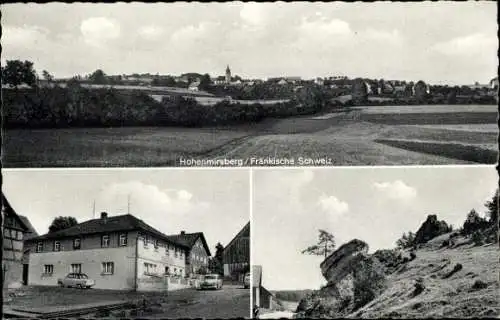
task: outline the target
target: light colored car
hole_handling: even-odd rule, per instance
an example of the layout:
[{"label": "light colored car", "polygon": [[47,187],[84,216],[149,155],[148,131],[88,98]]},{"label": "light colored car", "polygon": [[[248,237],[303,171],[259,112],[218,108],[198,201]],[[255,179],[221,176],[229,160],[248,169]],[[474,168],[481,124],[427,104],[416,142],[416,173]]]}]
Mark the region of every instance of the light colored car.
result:
[{"label": "light colored car", "polygon": [[69,273],[66,277],[58,279],[58,285],[62,287],[69,287],[86,288],[90,288],[95,285],[95,281],[89,278],[86,274],[80,273]]},{"label": "light colored car", "polygon": [[246,273],[244,277],[244,288],[247,289],[250,287],[250,273]]},{"label": "light colored car", "polygon": [[204,275],[202,279],[200,280],[199,289],[222,289],[223,285],[222,279],[220,275],[218,274],[207,274],[209,275]]}]

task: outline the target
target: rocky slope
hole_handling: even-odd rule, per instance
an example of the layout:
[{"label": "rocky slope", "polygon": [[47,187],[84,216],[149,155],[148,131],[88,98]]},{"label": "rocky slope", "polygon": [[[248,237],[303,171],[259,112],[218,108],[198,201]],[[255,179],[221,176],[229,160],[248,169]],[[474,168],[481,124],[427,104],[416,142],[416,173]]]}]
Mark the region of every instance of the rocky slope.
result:
[{"label": "rocky slope", "polygon": [[419,247],[414,251],[381,250],[371,255],[362,250],[356,250],[351,243],[351,251],[341,247],[330,258],[328,273],[323,272],[327,280],[336,279],[299,302],[296,317],[321,318],[386,318],[459,317],[499,317],[499,275],[500,269],[498,244],[476,246],[471,239],[454,234],[451,246],[449,241],[451,234],[447,233],[434,238]]}]

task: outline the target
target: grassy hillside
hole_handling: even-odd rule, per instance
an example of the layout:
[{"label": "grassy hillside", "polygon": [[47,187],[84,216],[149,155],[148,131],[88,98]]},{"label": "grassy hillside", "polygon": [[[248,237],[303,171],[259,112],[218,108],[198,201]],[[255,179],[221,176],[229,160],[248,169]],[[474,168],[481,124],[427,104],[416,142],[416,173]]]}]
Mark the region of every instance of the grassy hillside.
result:
[{"label": "grassy hillside", "polygon": [[387,318],[456,317],[496,317],[500,314],[499,275],[500,268],[498,244],[493,244],[482,246],[474,246],[469,239],[461,238],[457,240],[454,248],[440,248],[443,241],[448,238],[449,233],[433,239],[423,247],[416,251],[416,259],[406,264],[388,276],[388,287],[381,295],[359,310],[349,316],[351,318]]}]

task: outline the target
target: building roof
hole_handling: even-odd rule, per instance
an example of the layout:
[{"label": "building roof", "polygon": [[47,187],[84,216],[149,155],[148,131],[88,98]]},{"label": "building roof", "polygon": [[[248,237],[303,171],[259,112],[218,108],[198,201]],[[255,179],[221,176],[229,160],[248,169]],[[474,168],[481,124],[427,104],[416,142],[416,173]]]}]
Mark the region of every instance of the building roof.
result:
[{"label": "building roof", "polygon": [[199,238],[200,238],[206,251],[209,257],[210,256],[211,256],[210,250],[203,233],[201,232],[198,232],[194,233],[183,233],[175,235],[171,235],[167,236],[172,242],[180,244],[190,249],[191,249]]},{"label": "building roof", "polygon": [[249,231],[250,226],[250,222],[248,222],[233,238],[225,247],[224,250],[228,249],[237,238],[241,236],[241,235],[247,231]]},{"label": "building roof", "polygon": [[147,224],[143,221],[130,214],[124,214],[126,215],[110,216],[105,219],[101,218],[93,219],[83,222],[71,227],[51,233],[49,233],[30,239],[30,241],[36,241],[48,239],[57,239],[85,235],[126,231],[140,231],[147,232],[169,242],[173,242],[178,245],[186,247],[184,244],[175,242],[166,235]]},{"label": "building roof", "polygon": [[255,287],[261,287],[262,285],[262,266],[258,265],[253,265],[252,268],[252,286]]},{"label": "building roof", "polygon": [[24,234],[23,238],[24,240],[28,240],[35,237],[39,236],[39,235],[29,220],[26,216],[19,215],[19,217],[22,221],[27,227],[27,231]]},{"label": "building roof", "polygon": [[3,192],[2,193],[2,210],[4,210],[5,214],[6,215],[14,218],[24,230],[24,231],[28,231],[28,227],[16,212],[12,207],[5,196]]}]

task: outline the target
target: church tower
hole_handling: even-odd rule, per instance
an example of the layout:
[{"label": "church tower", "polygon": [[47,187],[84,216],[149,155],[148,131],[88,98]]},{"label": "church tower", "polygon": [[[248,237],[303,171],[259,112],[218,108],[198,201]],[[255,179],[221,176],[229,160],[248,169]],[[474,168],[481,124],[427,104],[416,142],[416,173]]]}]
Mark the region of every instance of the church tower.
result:
[{"label": "church tower", "polygon": [[231,72],[229,66],[227,66],[226,71],[225,80],[226,84],[230,84],[231,82]]}]

